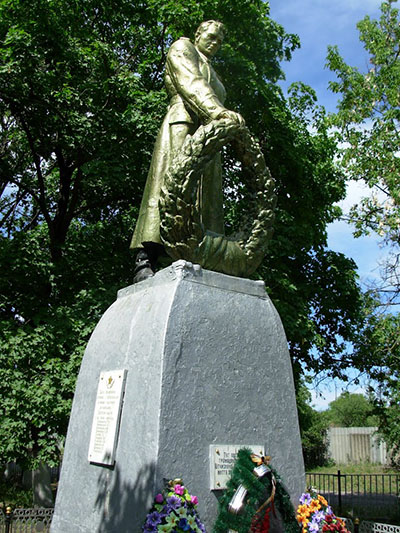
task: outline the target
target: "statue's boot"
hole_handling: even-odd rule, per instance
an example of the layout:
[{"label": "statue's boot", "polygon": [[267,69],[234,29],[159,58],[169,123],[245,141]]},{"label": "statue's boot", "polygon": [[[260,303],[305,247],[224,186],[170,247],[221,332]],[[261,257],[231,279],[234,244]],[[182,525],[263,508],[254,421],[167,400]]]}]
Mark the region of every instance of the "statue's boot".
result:
[{"label": "statue's boot", "polygon": [[163,246],[156,243],[149,243],[144,243],[144,248],[139,250],[136,257],[134,273],[133,283],[137,283],[144,280],[154,276],[159,255],[164,252],[162,251],[164,250]]},{"label": "statue's boot", "polygon": [[154,276],[155,272],[152,268],[151,263],[145,250],[144,249],[139,251],[136,257],[134,273],[133,283],[137,283],[144,280]]}]

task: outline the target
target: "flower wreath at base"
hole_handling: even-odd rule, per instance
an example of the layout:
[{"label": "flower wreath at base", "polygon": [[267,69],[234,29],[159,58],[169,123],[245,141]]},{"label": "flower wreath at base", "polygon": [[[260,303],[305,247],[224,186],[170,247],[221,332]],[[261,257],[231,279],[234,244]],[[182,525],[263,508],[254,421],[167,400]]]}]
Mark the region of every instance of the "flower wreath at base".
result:
[{"label": "flower wreath at base", "polygon": [[143,533],[206,533],[205,528],[199,517],[197,510],[197,506],[198,500],[196,496],[190,494],[183,484],[181,479],[176,479],[168,482],[162,491],[156,495],[152,508],[148,514],[145,522],[142,528]]},{"label": "flower wreath at base", "polygon": [[298,522],[302,528],[302,533],[332,532],[349,533],[344,522],[341,518],[336,517],[326,499],[314,491],[311,491],[303,494],[300,499],[300,503],[297,509],[297,518]]}]

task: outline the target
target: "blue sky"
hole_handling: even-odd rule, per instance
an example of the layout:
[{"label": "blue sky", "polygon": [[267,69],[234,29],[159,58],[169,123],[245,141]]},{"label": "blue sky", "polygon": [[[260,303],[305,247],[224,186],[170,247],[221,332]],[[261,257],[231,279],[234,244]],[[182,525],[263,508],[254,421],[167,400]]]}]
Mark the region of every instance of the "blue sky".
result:
[{"label": "blue sky", "polygon": [[[328,45],[337,45],[341,54],[347,63],[366,71],[368,56],[361,43],[356,25],[366,14],[375,19],[379,17],[381,0],[270,0],[270,16],[284,27],[287,32],[299,35],[302,48],[294,53],[292,61],[282,64],[287,79],[282,85],[283,89],[295,81],[301,81],[310,85],[316,91],[319,103],[325,106],[328,111],[335,111],[337,98],[328,88],[329,81],[336,78],[325,66]],[[354,259],[359,269],[360,283],[365,284],[379,276],[379,263],[385,255],[385,250],[380,247],[378,237],[372,236],[354,239],[352,235],[352,228],[344,222],[338,221],[328,227],[328,244],[331,249],[341,252]],[[313,391],[314,406],[318,409],[323,409],[346,387],[343,383],[330,381],[319,384],[319,393],[322,393],[322,397]],[[344,211],[359,200],[365,191],[359,184],[350,183],[346,198],[341,205]],[[359,388],[354,386],[348,390],[352,392],[360,392]]]},{"label": "blue sky", "polygon": [[316,90],[320,102],[330,111],[334,111],[336,104],[336,96],[328,90],[328,81],[335,79],[334,74],[325,68],[327,45],[338,45],[340,51],[346,62],[362,69],[366,66],[367,56],[359,40],[356,23],[366,15],[375,18],[379,16],[381,0],[269,0],[270,8],[270,16],[284,27],[287,32],[299,35],[301,42],[301,49],[295,52],[292,61],[283,65],[288,83],[299,80],[309,84]]}]

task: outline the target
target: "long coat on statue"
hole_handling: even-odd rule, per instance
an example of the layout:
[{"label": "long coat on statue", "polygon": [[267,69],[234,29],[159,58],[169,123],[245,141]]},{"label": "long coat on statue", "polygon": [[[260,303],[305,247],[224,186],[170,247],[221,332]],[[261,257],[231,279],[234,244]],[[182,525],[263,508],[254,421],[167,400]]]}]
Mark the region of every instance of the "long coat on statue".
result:
[{"label": "long coat on statue", "polygon": [[[164,178],[175,153],[179,151],[183,144],[187,135],[193,135],[199,126],[219,117],[226,109],[223,104],[226,93],[223,85],[206,56],[202,54],[188,38],[182,37],[171,46],[167,57],[165,83],[170,100],[169,106],[156,140],[149,172],[143,196],[138,219],[131,244],[132,249],[142,248],[145,242],[160,243],[160,217],[158,205]],[[218,153],[204,170],[199,189],[198,206],[205,229],[220,234],[224,234],[222,181],[221,170],[221,157]]]}]

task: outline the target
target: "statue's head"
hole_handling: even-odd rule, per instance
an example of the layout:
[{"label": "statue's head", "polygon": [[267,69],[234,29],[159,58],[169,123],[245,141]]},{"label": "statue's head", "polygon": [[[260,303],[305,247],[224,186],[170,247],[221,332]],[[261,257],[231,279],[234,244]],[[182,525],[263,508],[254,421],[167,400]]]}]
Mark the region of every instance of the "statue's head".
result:
[{"label": "statue's head", "polygon": [[220,48],[225,35],[225,26],[219,21],[210,20],[201,23],[196,32],[195,37],[195,45],[202,53],[208,57],[214,56]]}]

